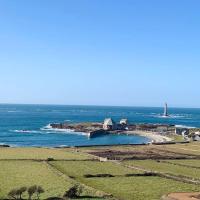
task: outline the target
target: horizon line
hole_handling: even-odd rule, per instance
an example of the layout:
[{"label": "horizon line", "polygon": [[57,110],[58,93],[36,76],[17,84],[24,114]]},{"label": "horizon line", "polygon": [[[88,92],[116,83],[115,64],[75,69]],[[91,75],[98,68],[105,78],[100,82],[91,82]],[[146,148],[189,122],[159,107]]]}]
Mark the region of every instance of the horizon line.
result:
[{"label": "horizon line", "polygon": [[[104,105],[88,104],[61,104],[49,103],[51,104],[45,103],[0,103],[0,105],[33,105],[38,106],[36,105],[41,106],[80,106],[97,107],[128,107],[126,108],[130,107],[147,108],[162,108],[165,106],[148,106],[134,105],[136,106],[130,105]],[[172,108],[185,109],[200,109],[200,107],[180,107],[172,106],[168,106],[168,109]]]}]

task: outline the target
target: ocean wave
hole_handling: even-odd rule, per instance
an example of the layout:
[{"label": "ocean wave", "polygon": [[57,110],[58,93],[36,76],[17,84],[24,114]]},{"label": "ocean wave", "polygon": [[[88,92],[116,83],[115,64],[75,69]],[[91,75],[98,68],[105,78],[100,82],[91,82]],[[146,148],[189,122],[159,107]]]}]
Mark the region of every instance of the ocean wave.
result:
[{"label": "ocean wave", "polygon": [[176,128],[186,128],[190,129],[193,128],[197,128],[195,127],[184,125],[175,125]]},{"label": "ocean wave", "polygon": [[179,114],[169,114],[168,116],[164,116],[159,114],[157,115],[152,115],[152,117],[159,118],[164,118],[169,119],[167,118],[172,119],[180,119],[178,118],[182,119],[184,118],[185,119],[191,119],[189,115]]},{"label": "ocean wave", "polygon": [[66,120],[63,121],[69,122],[73,120],[66,119]]},{"label": "ocean wave", "polygon": [[21,133],[43,133],[41,131],[33,130],[10,130],[10,132]]},{"label": "ocean wave", "polygon": [[67,145],[60,145],[57,147],[63,148],[70,147]]},{"label": "ocean wave", "polygon": [[76,132],[72,129],[64,129],[52,128],[50,124],[48,124],[48,125],[40,129],[41,131],[45,131],[48,132],[49,131],[51,133],[59,133],[72,134],[83,135],[87,135],[87,133],[81,132]]}]

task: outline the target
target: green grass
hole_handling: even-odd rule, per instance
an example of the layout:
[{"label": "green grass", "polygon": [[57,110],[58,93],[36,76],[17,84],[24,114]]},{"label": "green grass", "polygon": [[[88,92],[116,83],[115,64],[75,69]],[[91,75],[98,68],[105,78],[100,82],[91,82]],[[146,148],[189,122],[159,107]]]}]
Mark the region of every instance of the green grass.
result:
[{"label": "green grass", "polygon": [[[123,175],[130,173],[135,174],[139,171],[126,168],[122,166],[108,162],[102,163],[98,162],[78,161],[70,162],[72,161],[65,161],[63,162],[59,161],[57,162],[53,162],[52,164],[61,171],[66,174],[70,176],[74,176],[77,180],[87,185],[114,195],[116,197],[121,199],[132,200],[142,200],[146,199],[151,200],[155,200],[160,199],[161,196],[167,193],[176,192],[199,191],[199,186],[192,185],[190,184],[186,184],[179,182],[163,178],[157,177],[127,177]],[[114,175],[121,175],[113,178],[84,178],[84,174],[99,174],[101,173],[108,173]]]},{"label": "green grass", "polygon": [[85,179],[84,181],[85,183],[98,189],[106,191],[107,193],[111,193],[116,197],[127,200],[160,200],[161,197],[166,194],[173,192],[183,192],[200,191],[199,186],[192,185],[179,182],[163,178],[157,177],[127,177],[119,178],[121,177],[116,177],[114,178],[99,178]]},{"label": "green grass", "polygon": [[[40,185],[45,189],[45,193],[43,194],[41,199],[52,196],[62,196],[65,191],[73,184],[78,182],[86,185],[90,187],[84,187],[83,195],[100,196],[103,194],[101,191],[112,194],[119,199],[128,200],[142,200],[146,199],[151,200],[156,200],[160,199],[162,195],[173,192],[185,192],[200,191],[200,187],[192,184],[188,184],[160,177],[137,176],[127,177],[126,174],[137,174],[143,172],[133,169],[127,168],[119,164],[111,162],[85,161],[85,159],[94,158],[83,152],[97,150],[94,147],[90,149],[84,148],[75,149],[71,148],[63,149],[39,148],[0,148],[0,199],[6,198],[9,191],[14,188],[24,186],[30,186],[35,184]],[[193,178],[200,178],[200,169],[190,168],[192,166],[200,167],[200,160],[165,160],[174,164],[152,161],[154,160],[143,160],[141,161],[125,161],[122,163],[139,167],[150,170],[173,174],[177,176],[181,175]],[[169,150],[174,152],[189,153],[197,155],[200,154],[200,143],[190,143],[192,144],[159,146],[127,146],[96,148],[101,150],[106,149],[128,151],[136,151],[141,150],[144,154],[149,151]],[[97,174],[110,174],[116,177],[111,178],[84,178],[86,174],[96,175]],[[51,157],[59,161],[50,162],[55,169],[51,168],[46,162],[40,161]],[[189,166],[189,167],[180,166],[175,164],[180,164]],[[75,180],[69,178],[68,176],[75,177]],[[57,173],[56,169],[62,173]],[[63,173],[67,176],[61,174]]]},{"label": "green grass", "polygon": [[64,173],[70,176],[78,177],[82,177],[87,174],[93,174],[91,175],[100,174],[106,174],[119,175],[123,175],[133,173],[140,173],[140,172],[135,170],[129,169],[117,164],[113,164],[112,162],[108,162],[90,161],[58,161],[54,162],[51,162],[55,167]]},{"label": "green grass", "polygon": [[5,198],[6,198],[8,193],[11,189],[20,187],[25,186],[40,185],[45,189],[45,193],[42,195],[42,199],[52,196],[62,196],[67,189],[71,186],[71,184],[70,180],[67,180],[62,177],[58,176],[53,172],[50,170],[46,164],[40,162],[28,161],[0,161],[0,199]]},{"label": "green grass", "polygon": [[172,151],[172,152],[185,154],[196,155],[200,155],[200,143],[192,142],[194,143],[183,144],[167,145],[155,147],[159,150],[159,149],[164,150]]},{"label": "green grass", "polygon": [[166,162],[167,162],[180,165],[184,165],[190,167],[195,167],[200,168],[200,160],[195,160],[193,159],[189,160],[191,159],[187,160],[166,160]]},{"label": "green grass", "polygon": [[169,137],[175,142],[180,142],[184,141],[184,140],[183,136],[179,135],[171,135],[167,136]]},{"label": "green grass", "polygon": [[0,160],[5,159],[33,159],[44,160],[50,157],[51,157],[55,159],[77,160],[82,159],[80,160],[92,158],[89,155],[78,152],[74,149],[67,149],[69,148],[63,149],[44,148],[0,148]]},{"label": "green grass", "polygon": [[196,178],[200,179],[200,169],[192,169],[187,167],[170,164],[169,163],[159,162],[152,160],[142,160],[138,161],[125,161],[124,164],[129,165],[136,166],[147,170],[154,171],[171,174],[178,176],[186,176],[192,178]]}]

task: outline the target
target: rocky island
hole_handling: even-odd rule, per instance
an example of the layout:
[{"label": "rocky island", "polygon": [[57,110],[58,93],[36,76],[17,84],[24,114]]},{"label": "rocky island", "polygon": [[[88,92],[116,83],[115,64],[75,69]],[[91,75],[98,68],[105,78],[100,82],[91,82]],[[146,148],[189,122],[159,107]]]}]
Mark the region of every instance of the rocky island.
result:
[{"label": "rocky island", "polygon": [[139,124],[129,123],[127,119],[122,119],[117,123],[111,118],[106,118],[103,123],[98,122],[94,122],[74,123],[54,123],[50,124],[51,128],[56,129],[63,129],[70,130],[74,132],[81,132],[86,133],[88,137],[92,138],[94,137],[98,137],[107,134],[132,134],[144,136],[152,139],[152,142],[157,142],[170,141],[171,139],[167,137],[170,134],[174,134],[175,132],[175,127],[174,125],[162,124]]}]

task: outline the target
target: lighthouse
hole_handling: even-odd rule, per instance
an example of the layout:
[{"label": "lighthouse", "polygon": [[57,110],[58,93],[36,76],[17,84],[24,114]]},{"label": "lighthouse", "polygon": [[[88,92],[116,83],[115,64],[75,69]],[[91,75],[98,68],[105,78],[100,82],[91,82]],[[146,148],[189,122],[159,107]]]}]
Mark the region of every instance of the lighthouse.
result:
[{"label": "lighthouse", "polygon": [[167,103],[165,103],[164,110],[163,117],[168,117],[168,107]]}]

